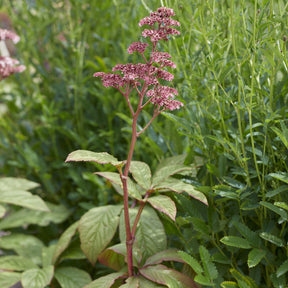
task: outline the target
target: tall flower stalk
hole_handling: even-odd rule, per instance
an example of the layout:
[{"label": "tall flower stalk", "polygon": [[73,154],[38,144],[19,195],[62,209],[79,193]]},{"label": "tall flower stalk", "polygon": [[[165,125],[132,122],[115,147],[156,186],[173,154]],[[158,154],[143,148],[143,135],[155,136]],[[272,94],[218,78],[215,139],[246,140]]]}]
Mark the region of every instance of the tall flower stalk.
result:
[{"label": "tall flower stalk", "polygon": [[[175,63],[170,60],[171,56],[166,52],[161,52],[157,50],[159,40],[168,41],[170,35],[180,35],[179,31],[170,26],[180,26],[179,22],[170,17],[175,16],[174,10],[164,7],[160,7],[156,12],[152,12],[149,17],[145,17],[139,22],[139,26],[149,26],[149,29],[144,29],[141,35],[145,38],[149,38],[152,46],[152,52],[146,56],[146,48],[150,45],[141,41],[132,43],[128,49],[128,53],[138,52],[142,56],[144,63],[139,63],[117,64],[113,69],[113,73],[96,72],[93,77],[101,77],[104,87],[115,87],[124,97],[129,107],[133,119],[132,126],[132,135],[127,160],[125,164],[124,172],[119,168],[123,189],[124,212],[126,235],[127,261],[129,277],[133,276],[133,246],[135,238],[136,229],[140,216],[146,202],[141,204],[134,222],[132,229],[130,225],[128,191],[128,186],[127,182],[129,170],[133,155],[137,139],[149,126],[160,113],[166,110],[172,110],[179,109],[184,103],[173,99],[178,93],[176,89],[160,84],[159,80],[173,81],[174,75],[167,71],[167,67],[176,68]],[[142,130],[137,131],[137,123],[140,113],[150,102],[154,107],[153,114],[150,120]],[[130,101],[130,98],[135,89],[138,96],[138,103],[137,107],[133,107]],[[148,198],[150,192],[147,192],[144,198]]]}]

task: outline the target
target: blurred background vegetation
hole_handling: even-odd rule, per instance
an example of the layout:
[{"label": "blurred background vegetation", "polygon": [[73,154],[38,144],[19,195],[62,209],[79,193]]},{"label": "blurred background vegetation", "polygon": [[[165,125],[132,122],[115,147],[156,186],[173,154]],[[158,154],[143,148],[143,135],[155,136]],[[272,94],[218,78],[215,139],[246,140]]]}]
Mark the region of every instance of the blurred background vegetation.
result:
[{"label": "blurred background vegetation", "polygon": [[[287,157],[288,142],[287,113],[288,90],[287,69],[287,2],[275,0],[147,1],[142,0],[102,1],[0,0],[0,27],[14,29],[22,40],[10,52],[27,67],[25,72],[0,82],[0,176],[24,177],[41,185],[34,191],[45,200],[68,211],[61,225],[55,221],[45,228],[32,225],[17,227],[16,230],[35,235],[47,244],[53,242],[67,226],[92,207],[120,201],[105,181],[90,173],[104,168],[90,164],[68,165],[63,162],[70,152],[79,149],[108,152],[120,159],[125,159],[130,138],[129,112],[121,95],[111,88],[106,88],[91,76],[98,71],[109,72],[115,64],[140,60],[126,52],[129,44],[140,39],[141,32],[138,21],[162,5],[174,9],[177,20],[181,22],[181,35],[162,45],[163,51],[169,52],[177,65],[173,86],[179,91],[179,99],[185,103],[185,108],[159,117],[138,142],[134,158],[146,162],[154,167],[164,157],[186,153],[186,163],[195,166],[195,173],[184,178],[204,192],[209,200],[209,208],[182,195],[175,196],[179,211],[176,224],[163,217],[171,246],[187,251],[203,264],[207,261],[212,269],[203,269],[202,287],[219,287],[223,281],[234,281],[236,287],[285,287],[288,268],[287,247],[288,232],[287,228],[288,192]],[[207,260],[200,252],[203,245],[210,252]],[[140,121],[140,125],[149,119],[149,113]],[[15,229],[6,225],[4,229]],[[246,246],[239,239],[245,239]]]}]

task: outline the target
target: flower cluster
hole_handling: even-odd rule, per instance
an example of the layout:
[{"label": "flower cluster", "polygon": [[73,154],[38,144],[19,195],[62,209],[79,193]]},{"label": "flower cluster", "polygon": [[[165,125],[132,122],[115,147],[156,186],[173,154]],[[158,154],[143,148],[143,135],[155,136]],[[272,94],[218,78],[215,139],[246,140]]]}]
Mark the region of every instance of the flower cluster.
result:
[{"label": "flower cluster", "polygon": [[26,68],[24,65],[14,66],[20,63],[19,62],[19,61],[15,59],[8,57],[0,57],[0,79],[3,79],[15,73],[19,73],[23,72]]},{"label": "flower cluster", "polygon": [[7,39],[11,39],[15,44],[19,42],[20,41],[20,37],[15,33],[11,31],[4,29],[0,29],[0,41],[5,41]]},{"label": "flower cluster", "polygon": [[[150,37],[151,42],[156,42],[160,40],[164,40],[167,41],[168,39],[167,35],[179,35],[180,33],[179,31],[175,29],[170,27],[171,26],[180,26],[179,22],[170,18],[171,16],[175,16],[173,9],[171,9],[164,7],[159,7],[156,12],[152,12],[149,17],[145,17],[139,22],[139,26],[148,25],[152,27],[152,29],[146,29],[142,32],[142,36],[146,38],[146,37]],[[154,24],[158,22],[158,29],[154,29]]]},{"label": "flower cluster", "polygon": [[[0,57],[0,80],[1,80],[15,73],[20,73],[22,72],[27,68],[23,65],[18,65],[19,61],[10,57],[6,56],[7,57]],[[7,39],[9,39],[16,43],[20,41],[20,37],[18,35],[11,31],[4,29],[0,29],[0,41],[4,41]]]},{"label": "flower cluster", "polygon": [[[162,68],[167,67],[176,68],[176,64],[167,58],[171,58],[170,54],[166,52],[160,52],[155,49],[159,40],[168,40],[168,35],[177,35],[181,33],[170,26],[180,26],[179,22],[170,18],[175,15],[173,10],[165,7],[157,8],[157,11],[150,14],[150,17],[146,17],[139,22],[139,26],[148,25],[152,27],[152,29],[145,29],[142,34],[143,37],[150,37],[153,46],[151,54],[148,60],[145,58],[144,53],[149,44],[138,41],[131,44],[127,51],[130,54],[137,52],[141,54],[145,63],[141,63],[135,64],[131,63],[125,64],[118,64],[111,70],[114,72],[120,71],[120,74],[97,72],[93,76],[102,78],[102,82],[105,87],[113,87],[118,89],[126,97],[128,97],[126,93],[127,91],[131,92],[131,88],[136,88],[142,100],[145,93],[147,92],[146,96],[150,98],[148,101],[159,107],[162,107],[162,111],[166,109],[172,110],[180,108],[184,104],[179,101],[174,100],[174,95],[178,94],[176,90],[167,86],[160,85],[159,80],[172,81],[175,76]],[[135,87],[142,85],[142,89],[139,90]],[[148,90],[151,85],[155,88]],[[156,27],[153,26],[157,23]]]}]

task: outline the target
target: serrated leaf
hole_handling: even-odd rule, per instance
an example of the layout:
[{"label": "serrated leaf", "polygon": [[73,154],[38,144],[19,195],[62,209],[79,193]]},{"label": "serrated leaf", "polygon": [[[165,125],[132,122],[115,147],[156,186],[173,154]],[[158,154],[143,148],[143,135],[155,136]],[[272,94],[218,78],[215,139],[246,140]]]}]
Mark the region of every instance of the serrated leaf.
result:
[{"label": "serrated leaf", "polygon": [[157,265],[153,266],[148,266],[139,270],[140,274],[151,281],[155,282],[159,284],[165,285],[170,288],[197,288],[196,283],[190,278],[184,274],[172,269],[170,269],[163,265]]},{"label": "serrated leaf", "polygon": [[21,256],[12,255],[10,256],[1,256],[0,259],[0,270],[20,271],[23,271],[34,268],[38,268],[36,264],[32,262],[29,258],[25,258]]},{"label": "serrated leaf", "polygon": [[36,264],[40,265],[42,262],[42,249],[44,246],[43,242],[36,237],[35,237],[31,235],[19,234],[15,233],[13,234],[12,234],[0,237],[0,248],[10,250],[14,250],[18,255],[23,257],[28,258]]},{"label": "serrated leaf", "polygon": [[21,281],[23,288],[44,288],[48,285],[49,285],[53,277],[54,271],[54,267],[52,266],[48,266],[42,269],[39,268],[35,269],[31,269],[24,272],[21,276]]},{"label": "serrated leaf", "polygon": [[[134,245],[138,247],[143,254],[143,262],[149,257],[161,251],[167,247],[167,242],[165,230],[162,223],[159,218],[157,214],[153,209],[149,207],[145,207],[142,213],[136,229],[135,241]],[[125,225],[124,216],[122,212],[120,219],[119,232],[120,240],[125,243],[126,239]],[[132,223],[133,224],[139,208],[134,208],[129,210],[130,218],[130,223],[132,227]]]},{"label": "serrated leaf", "polygon": [[196,275],[194,279],[196,282],[202,285],[206,286],[210,286],[215,287],[213,281],[212,282],[208,276],[206,276],[199,274],[200,275]]},{"label": "serrated leaf", "polygon": [[175,221],[176,213],[177,213],[176,206],[174,202],[170,197],[162,195],[158,195],[160,196],[155,196],[147,199],[147,202],[150,203],[153,208],[165,214],[169,217],[174,221]]},{"label": "serrated leaf", "polygon": [[60,223],[66,220],[71,213],[65,206],[61,205],[57,205],[45,202],[50,210],[50,212],[37,211],[24,208],[12,213],[1,220],[0,225],[0,229],[6,229],[11,228],[20,227],[24,225],[35,224],[41,226],[46,226],[50,224],[50,222],[56,223]]},{"label": "serrated leaf", "polygon": [[286,211],[281,208],[280,208],[276,206],[271,203],[263,201],[261,201],[260,204],[265,207],[269,209],[279,215],[285,220],[287,220],[287,215]]},{"label": "serrated leaf", "polygon": [[130,167],[129,170],[131,172],[134,179],[140,186],[147,190],[151,188],[151,171],[149,167],[146,163],[138,161],[131,161]]},{"label": "serrated leaf", "polygon": [[[120,175],[119,173],[111,172],[97,172],[94,174],[101,176],[105,178],[111,182],[118,185],[123,189],[123,185],[121,179],[120,180]],[[128,194],[134,198],[141,200],[142,198],[139,192],[136,187],[135,183],[134,183],[128,176],[127,181]],[[123,196],[123,193],[122,194]]]},{"label": "serrated leaf", "polygon": [[283,262],[277,270],[276,273],[277,277],[279,277],[285,274],[286,272],[287,274],[288,268],[288,259],[284,262]]},{"label": "serrated leaf", "polygon": [[284,246],[284,244],[283,240],[276,236],[266,232],[262,232],[261,234],[260,232],[260,237],[265,240],[274,244],[277,246],[282,247]]},{"label": "serrated leaf", "polygon": [[0,191],[4,191],[20,190],[28,190],[33,189],[40,186],[39,184],[28,180],[27,179],[10,177],[2,177],[4,178],[0,178]]},{"label": "serrated leaf", "polygon": [[251,250],[248,255],[248,267],[251,268],[257,266],[265,255],[266,255],[266,251],[262,249],[259,249],[255,248]]},{"label": "serrated leaf", "polygon": [[168,249],[155,254],[148,258],[143,266],[153,265],[162,263],[164,261],[168,261],[185,262],[179,254],[180,251],[179,251],[175,249]]},{"label": "serrated leaf", "polygon": [[52,261],[53,263],[54,264],[63,251],[68,247],[70,242],[72,238],[75,234],[79,224],[79,221],[77,221],[64,231],[64,232],[59,239],[59,240],[56,245]]},{"label": "serrated leaf", "polygon": [[204,246],[200,246],[199,249],[200,256],[205,273],[205,275],[209,277],[210,280],[213,280],[217,278],[218,276],[218,272],[214,263],[212,262],[211,257],[209,252]]},{"label": "serrated leaf", "polygon": [[274,178],[279,180],[288,184],[288,173],[280,172],[276,173],[271,173],[268,175]]},{"label": "serrated leaf", "polygon": [[273,190],[269,191],[264,195],[267,197],[272,197],[277,195],[283,192],[287,192],[288,191],[288,187],[287,185],[283,185]]},{"label": "serrated leaf", "polygon": [[206,235],[209,235],[210,234],[210,230],[208,224],[207,226],[204,220],[203,222],[203,220],[196,217],[191,217],[190,220],[191,221],[193,225],[193,229],[197,231]]},{"label": "serrated leaf", "polygon": [[90,210],[85,214],[81,217],[79,225],[79,231],[81,243],[81,248],[91,263],[94,264],[96,263],[98,255],[102,252],[112,239],[117,229],[119,222],[119,216],[122,206],[114,206],[111,205],[107,206],[97,207]]},{"label": "serrated leaf", "polygon": [[288,204],[284,202],[274,202],[274,205],[283,209],[288,210]]},{"label": "serrated leaf", "polygon": [[240,222],[234,221],[233,220],[233,224],[235,227],[243,237],[247,239],[251,245],[255,247],[259,247],[261,244],[261,240],[258,234],[251,230],[244,224]]},{"label": "serrated leaf", "polygon": [[92,280],[90,276],[87,272],[77,268],[73,267],[60,267],[62,268],[57,268],[55,271],[55,277],[59,283],[61,287],[62,288],[81,288],[90,283]]},{"label": "serrated leaf", "polygon": [[192,169],[192,168],[187,166],[181,165],[168,165],[170,166],[165,166],[158,170],[156,172],[152,179],[152,186],[154,187],[162,182],[169,177],[180,172],[185,171],[191,171]]},{"label": "serrated leaf", "polygon": [[50,210],[49,209],[43,200],[38,196],[31,193],[27,191],[21,190],[14,190],[16,189],[11,190],[7,189],[9,190],[0,190],[0,202],[2,203],[6,203],[15,205],[28,208],[30,209],[49,212]]},{"label": "serrated leaf", "polygon": [[236,282],[230,281],[225,281],[221,283],[221,287],[224,288],[239,288],[238,284]]},{"label": "serrated leaf", "polygon": [[178,253],[183,260],[196,272],[194,273],[200,274],[204,272],[200,264],[197,260],[187,253],[183,251],[178,251]]},{"label": "serrated leaf", "polygon": [[206,205],[208,205],[208,203],[205,195],[201,192],[196,190],[196,189],[193,185],[187,184],[177,179],[174,179],[170,178],[172,179],[167,179],[163,182],[162,183],[155,186],[154,189],[155,189],[160,192],[173,191],[177,193],[181,193],[185,192],[186,193],[190,196],[200,201]]},{"label": "serrated leaf", "polygon": [[241,288],[241,286],[244,287],[258,288],[255,282],[249,277],[241,274],[241,273],[234,269],[230,269],[230,272],[237,281],[237,282],[240,287]]},{"label": "serrated leaf", "polygon": [[114,166],[121,166],[123,165],[124,161],[118,161],[118,159],[111,155],[106,152],[101,152],[99,153],[86,150],[78,150],[69,154],[65,162],[74,161],[82,161],[95,162],[101,164],[108,164],[108,163]]},{"label": "serrated leaf", "polygon": [[0,275],[0,287],[3,288],[10,288],[15,284],[20,281],[21,277],[21,273],[13,272],[1,272]]},{"label": "serrated leaf", "polygon": [[84,288],[109,288],[114,284],[117,279],[121,278],[125,278],[126,274],[127,276],[126,272],[115,272],[99,278],[98,279],[83,287]]},{"label": "serrated leaf", "polygon": [[238,248],[246,249],[250,249],[251,247],[249,241],[243,238],[235,236],[224,236],[220,241],[224,244],[230,246]]}]

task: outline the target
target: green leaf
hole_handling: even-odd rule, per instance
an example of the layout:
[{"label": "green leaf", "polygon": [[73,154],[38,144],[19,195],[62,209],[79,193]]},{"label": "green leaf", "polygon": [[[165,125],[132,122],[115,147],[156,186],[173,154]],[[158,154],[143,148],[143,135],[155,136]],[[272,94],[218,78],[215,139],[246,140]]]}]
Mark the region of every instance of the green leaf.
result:
[{"label": "green leaf", "polygon": [[214,263],[212,262],[211,257],[209,252],[204,246],[200,246],[199,249],[200,256],[206,277],[207,275],[211,281],[217,278],[218,276],[218,272]]},{"label": "green leaf", "polygon": [[59,240],[56,245],[53,257],[52,263],[55,264],[56,261],[61,254],[69,245],[69,242],[70,244],[72,238],[75,234],[79,224],[79,221],[78,221],[73,224],[67,229],[65,231],[61,236]]},{"label": "green leaf", "polygon": [[2,177],[4,178],[0,178],[0,191],[15,190],[28,190],[33,189],[40,186],[39,185],[39,184],[22,178],[6,177]]},{"label": "green leaf", "polygon": [[153,208],[165,214],[169,217],[174,221],[175,221],[176,213],[177,213],[176,206],[174,202],[170,197],[162,195],[158,195],[160,196],[155,196],[147,199],[147,202],[149,202]]},{"label": "green leaf", "polygon": [[287,218],[287,214],[286,211],[281,208],[278,207],[270,203],[263,201],[261,201],[260,204],[265,207],[269,209],[279,215],[285,220],[288,220]]},{"label": "green leaf", "polygon": [[38,196],[31,193],[27,191],[22,190],[18,190],[12,189],[14,190],[7,189],[9,190],[2,190],[1,188],[0,193],[0,202],[2,203],[6,203],[24,207],[31,209],[42,211],[50,211],[49,209],[43,200]]},{"label": "green leaf", "polygon": [[191,217],[190,220],[191,221],[193,225],[193,229],[199,232],[209,236],[210,234],[210,230],[208,225],[206,225],[205,221],[202,220],[202,219],[195,217]]},{"label": "green leaf", "polygon": [[[125,265],[125,259],[127,256],[126,244],[124,243],[120,243],[115,245],[114,245],[104,250],[98,257],[98,261],[103,265],[117,271],[121,270]],[[135,265],[135,259],[133,259],[133,265]],[[133,250],[133,254],[135,254],[134,252]]]},{"label": "green leaf", "polygon": [[221,283],[221,287],[224,288],[239,288],[238,284],[235,282],[229,281],[225,281]]},{"label": "green leaf", "polygon": [[158,264],[162,263],[164,261],[168,261],[185,262],[180,255],[178,250],[174,249],[170,249],[159,252],[153,255],[147,259],[144,265],[145,266],[151,265]]},{"label": "green leaf", "polygon": [[117,167],[118,166],[122,166],[124,163],[124,161],[118,161],[118,159],[111,155],[105,152],[101,152],[99,153],[86,150],[78,150],[69,154],[65,162],[74,161],[83,161],[96,162],[100,164],[110,164]]},{"label": "green leaf", "polygon": [[230,246],[238,248],[246,249],[250,249],[251,247],[250,242],[245,239],[240,237],[234,236],[224,236],[220,241],[224,244]]},{"label": "green leaf", "polygon": [[[162,223],[159,218],[156,212],[151,208],[146,206],[143,210],[140,219],[138,223],[135,237],[135,241],[134,245],[143,253],[143,262],[149,257],[161,251],[167,247],[167,242],[165,230]],[[126,239],[125,224],[124,217],[124,213],[122,213],[120,219],[119,233],[121,242],[125,243]],[[129,210],[130,218],[130,224],[134,223],[134,221],[138,211],[138,208],[134,208]]]},{"label": "green leaf", "polygon": [[206,276],[199,274],[200,275],[196,275],[194,279],[196,282],[202,285],[206,286],[210,286],[215,287],[213,281],[211,280],[210,279],[208,276]]},{"label": "green leaf", "polygon": [[3,218],[4,217],[6,212],[6,208],[2,205],[0,205],[0,218]]},{"label": "green leaf", "polygon": [[198,274],[200,274],[204,272],[204,271],[201,266],[197,260],[187,253],[183,251],[178,251],[178,253],[185,262],[186,263]]},{"label": "green leaf", "polygon": [[80,259],[86,259],[86,257],[82,250],[81,251],[80,243],[80,239],[78,238],[71,242],[71,243],[68,247],[61,255],[61,261],[65,259],[79,260]]},{"label": "green leaf", "polygon": [[112,239],[117,229],[119,222],[119,216],[122,206],[116,206],[108,205],[110,206],[105,206],[94,208],[90,210],[85,214],[81,217],[79,225],[79,231],[81,243],[81,247],[84,253],[93,265],[96,263],[98,255],[102,252]]},{"label": "green leaf", "polygon": [[69,267],[65,267],[57,268],[55,271],[55,277],[59,283],[61,287],[62,288],[81,288],[90,283],[92,280],[90,276],[87,272],[74,267]]},{"label": "green leaf", "polygon": [[248,255],[248,264],[249,268],[251,268],[257,266],[266,254],[266,251],[262,249],[259,249],[255,248],[251,250]]},{"label": "green leaf", "polygon": [[190,278],[184,274],[172,269],[170,269],[163,265],[156,265],[154,266],[148,266],[141,269],[139,269],[140,274],[151,281],[156,282],[156,283],[168,286],[170,288],[193,288],[193,287],[197,288],[196,283]]},{"label": "green leaf", "polygon": [[177,125],[181,126],[183,128],[188,131],[192,130],[191,129],[191,123],[186,120],[185,118],[179,117],[171,113],[165,112],[163,112],[160,114],[171,120]]},{"label": "green leaf", "polygon": [[52,266],[48,266],[42,269],[38,268],[36,269],[31,269],[24,272],[21,277],[21,281],[23,288],[44,288],[48,285],[49,285],[53,277],[54,271],[54,267]]},{"label": "green leaf", "polygon": [[171,176],[180,172],[187,171],[191,171],[192,169],[192,168],[187,166],[181,165],[168,165],[170,166],[165,166],[158,170],[156,172],[152,179],[152,183],[153,187],[154,187],[162,182],[170,176]]},{"label": "green leaf", "polygon": [[126,272],[115,272],[99,278],[98,279],[83,287],[84,288],[109,288],[114,284],[117,279],[121,278],[125,278],[126,274],[127,276]]},{"label": "green leaf", "polygon": [[[123,189],[123,185],[121,179],[120,180],[120,175],[119,173],[111,172],[97,172],[94,174],[101,176],[105,178],[111,182],[118,185]],[[141,200],[142,198],[134,182],[133,182],[128,176],[127,181],[128,194],[134,198]],[[123,196],[123,193],[122,194]]]},{"label": "green leaf", "polygon": [[265,240],[274,244],[277,246],[282,247],[284,246],[284,244],[283,240],[274,235],[271,234],[266,232],[262,232],[261,234],[260,232],[260,237]]},{"label": "green leaf", "polygon": [[0,287],[3,288],[10,288],[15,284],[21,280],[21,273],[13,272],[0,272]]},{"label": "green leaf", "polygon": [[129,171],[131,172],[134,179],[140,186],[147,190],[151,188],[151,171],[149,167],[146,163],[138,161],[132,161],[130,165]]},{"label": "green leaf", "polygon": [[234,269],[231,269],[230,272],[237,281],[238,285],[242,288],[243,286],[248,288],[258,288],[258,287],[254,281],[249,277],[241,274],[241,273]]},{"label": "green leaf", "polygon": [[21,256],[12,255],[10,256],[1,256],[0,259],[0,269],[2,270],[19,271],[23,271],[34,268],[37,268],[37,265],[30,260],[29,258],[25,258]]},{"label": "green leaf", "polygon": [[52,265],[54,264],[52,260],[53,256],[56,246],[54,243],[53,245],[51,245],[47,247],[43,247],[42,250],[42,267],[46,267],[47,266]]},{"label": "green leaf", "polygon": [[288,173],[283,172],[280,172],[276,173],[271,173],[268,175],[279,180],[288,184]]},{"label": "green leaf", "polygon": [[166,286],[160,285],[154,282],[152,282],[145,278],[140,275],[139,277],[138,275],[134,277],[130,277],[126,280],[126,284],[121,285],[119,288],[142,288],[140,287],[147,288],[153,288],[168,287]]},{"label": "green leaf", "polygon": [[274,205],[283,209],[288,210],[288,204],[284,202],[274,202]]},{"label": "green leaf", "polygon": [[156,171],[168,166],[175,165],[184,165],[184,162],[187,155],[185,154],[180,154],[182,155],[171,156],[173,157],[164,158],[158,165],[156,169]]},{"label": "green leaf", "polygon": [[234,221],[232,222],[235,227],[243,237],[247,239],[252,246],[256,247],[260,247],[261,243],[261,240],[258,234],[248,228],[244,223],[236,221]]},{"label": "green leaf", "polygon": [[283,262],[277,270],[276,272],[277,276],[278,277],[279,277],[285,274],[286,272],[287,274],[288,268],[288,259],[284,262]]},{"label": "green leaf", "polygon": [[42,249],[44,246],[43,242],[36,237],[29,235],[13,233],[13,234],[8,235],[0,237],[0,248],[10,250],[14,250],[18,255],[29,259],[35,263],[36,264],[41,265],[42,263]]},{"label": "green leaf", "polygon": [[208,203],[205,195],[201,192],[196,190],[196,189],[193,185],[187,184],[177,179],[174,179],[170,178],[172,179],[167,179],[163,182],[162,183],[155,186],[154,189],[155,189],[160,192],[173,191],[177,193],[181,193],[185,192],[186,193],[190,196],[200,201],[206,205],[208,205]]},{"label": "green leaf", "polygon": [[5,229],[18,227],[31,224],[35,224],[41,226],[46,226],[50,224],[50,222],[56,223],[60,223],[66,220],[70,214],[70,212],[65,206],[61,205],[57,205],[45,202],[50,210],[50,212],[37,211],[24,208],[12,213],[3,219],[0,223],[0,229]]},{"label": "green leaf", "polygon": [[288,190],[288,185],[281,185],[281,186],[277,188],[267,192],[265,195],[265,196],[270,198],[271,197],[275,196],[283,192],[287,192]]}]

